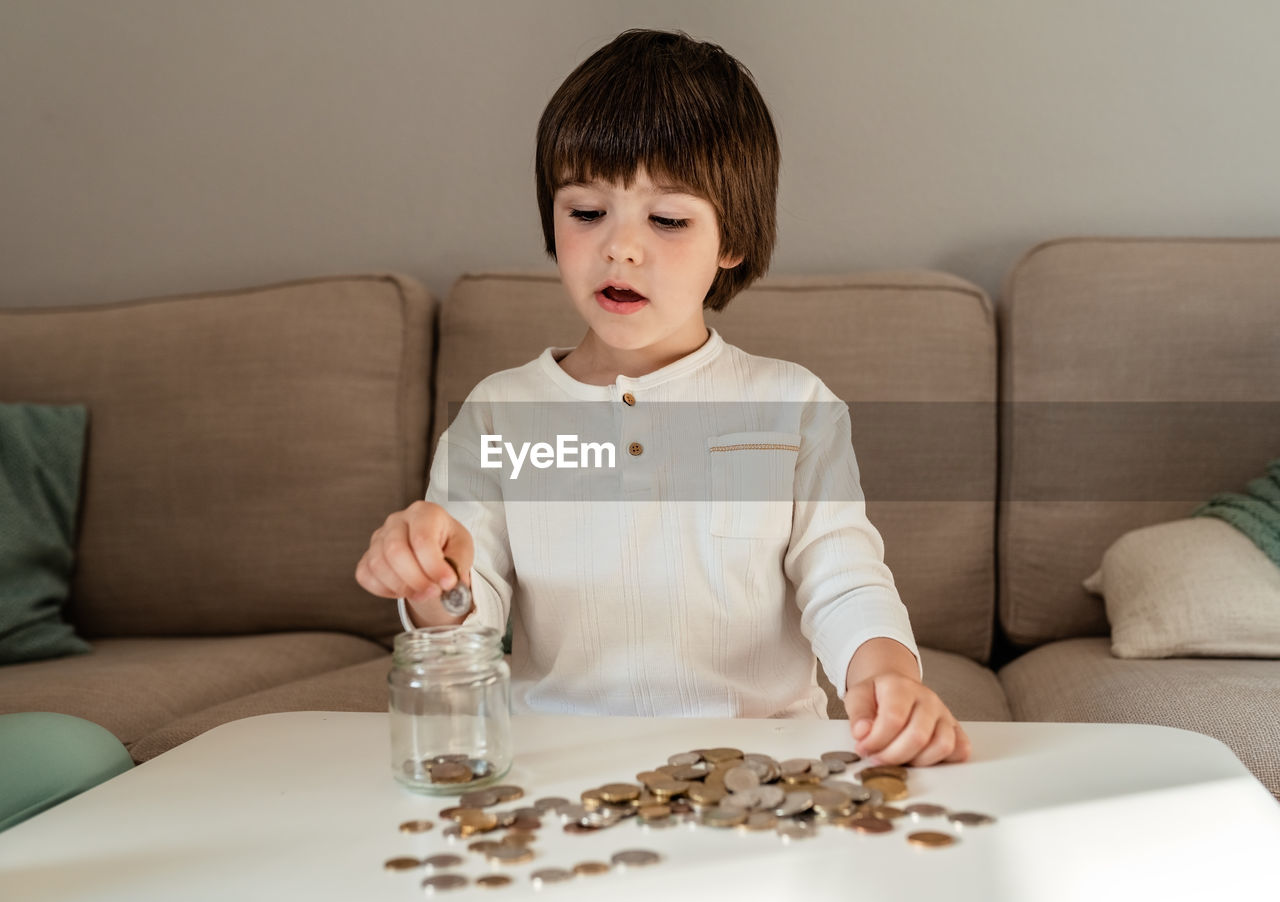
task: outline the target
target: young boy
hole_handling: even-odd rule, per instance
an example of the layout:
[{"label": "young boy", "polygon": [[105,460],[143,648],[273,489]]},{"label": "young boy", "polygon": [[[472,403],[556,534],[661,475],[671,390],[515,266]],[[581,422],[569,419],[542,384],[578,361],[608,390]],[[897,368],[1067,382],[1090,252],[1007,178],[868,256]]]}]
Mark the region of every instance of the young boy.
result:
[{"label": "young boy", "polygon": [[[911,626],[860,496],[847,407],[812,374],[795,364],[746,354],[705,326],[704,309],[719,310],[767,269],[775,239],[778,145],[770,116],[749,72],[721,48],[680,34],[631,29],[592,55],[565,80],[543,113],[537,133],[537,190],[547,251],[588,331],[574,349],[549,348],[530,364],[485,378],[474,390],[436,449],[427,498],[389,516],[357,566],[356,580],[374,595],[400,599],[405,628],[466,622],[503,628],[511,617],[513,702],[516,709],[591,714],[675,716],[826,716],[815,674],[815,654],[844,699],[857,752],[878,762],[923,765],[968,758],[970,742],[942,701],[923,684]],[[518,430],[515,410],[600,409],[623,450],[605,499],[585,474],[574,497],[531,490],[516,499],[508,481],[483,468],[482,436]],[[472,590],[474,609],[466,616],[450,616],[440,599],[460,579]],[[763,484],[783,487],[787,495],[747,499],[742,490]],[[686,476],[713,493],[689,498]]]}]

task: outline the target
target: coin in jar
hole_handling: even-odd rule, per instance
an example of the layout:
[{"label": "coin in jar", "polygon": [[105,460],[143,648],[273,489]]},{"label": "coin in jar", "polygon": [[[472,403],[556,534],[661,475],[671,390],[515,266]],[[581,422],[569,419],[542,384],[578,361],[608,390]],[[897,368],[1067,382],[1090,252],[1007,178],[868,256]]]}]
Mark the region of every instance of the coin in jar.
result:
[{"label": "coin in jar", "polygon": [[632,867],[640,867],[655,864],[660,860],[660,854],[649,850],[635,849],[628,849],[616,853],[611,857],[611,861],[615,866]]},{"label": "coin in jar", "polygon": [[924,848],[940,848],[952,845],[956,841],[955,837],[949,834],[933,831],[920,831],[908,835],[907,840],[913,845]]},{"label": "coin in jar", "polygon": [[423,880],[421,886],[428,895],[436,892],[460,889],[468,885],[468,878],[458,874],[444,874],[427,877]]},{"label": "coin in jar", "polygon": [[455,763],[441,763],[431,765],[429,772],[431,781],[437,783],[451,784],[467,782],[473,778],[471,770],[467,765]]}]

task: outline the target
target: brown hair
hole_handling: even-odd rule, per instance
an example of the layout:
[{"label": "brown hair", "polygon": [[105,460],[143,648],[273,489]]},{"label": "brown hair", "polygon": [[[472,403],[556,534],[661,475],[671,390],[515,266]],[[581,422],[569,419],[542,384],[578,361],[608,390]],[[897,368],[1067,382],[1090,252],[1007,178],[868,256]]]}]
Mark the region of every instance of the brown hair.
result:
[{"label": "brown hair", "polygon": [[589,57],[568,76],[550,100],[538,124],[535,162],[537,194],[547,253],[556,258],[552,198],[567,183],[600,179],[630,187],[641,164],[655,181],[675,182],[712,203],[719,223],[721,255],[743,255],[743,262],[730,269],[719,269],[702,305],[717,311],[767,270],[776,239],[776,198],[780,150],[771,117],[749,71],[718,45],[697,41],[683,33],[633,29],[624,32]]}]

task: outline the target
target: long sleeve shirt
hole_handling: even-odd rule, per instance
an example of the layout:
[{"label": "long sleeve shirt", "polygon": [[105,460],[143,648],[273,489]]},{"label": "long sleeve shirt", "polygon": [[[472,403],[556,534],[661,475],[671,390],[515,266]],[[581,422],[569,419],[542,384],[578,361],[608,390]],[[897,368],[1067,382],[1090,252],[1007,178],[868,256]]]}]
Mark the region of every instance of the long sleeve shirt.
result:
[{"label": "long sleeve shirt", "polygon": [[[438,444],[426,499],[440,504],[471,533],[476,551],[470,580],[475,608],[465,622],[511,630],[513,710],[585,714],[722,717],[825,716],[825,697],[816,680],[816,661],[842,696],[847,668],[858,645],[872,637],[893,637],[919,657],[907,614],[883,557],[882,538],[866,517],[846,404],[801,365],[744,353],[711,329],[703,347],[656,371],[601,387],[573,380],[556,361],[570,349],[549,348],[525,366],[498,372],[476,386]],[[413,628],[402,603],[404,625]]]}]

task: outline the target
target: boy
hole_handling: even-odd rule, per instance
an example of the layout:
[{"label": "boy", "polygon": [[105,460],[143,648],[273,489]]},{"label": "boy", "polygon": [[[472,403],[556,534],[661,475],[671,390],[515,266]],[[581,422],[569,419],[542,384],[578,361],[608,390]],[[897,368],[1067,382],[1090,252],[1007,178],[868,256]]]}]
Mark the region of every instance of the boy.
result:
[{"label": "boy", "polygon": [[[588,331],[575,349],[549,349],[526,366],[489,376],[477,386],[438,445],[426,499],[388,517],[357,566],[357,581],[374,595],[400,599],[405,628],[463,622],[445,611],[440,597],[461,579],[475,598],[467,622],[513,629],[513,702],[517,709],[617,715],[826,716],[814,669],[814,653],[843,697],[858,753],[877,762],[922,765],[968,759],[970,742],[940,699],[922,684],[914,637],[859,491],[847,407],[812,374],[795,364],[744,354],[705,326],[703,309],[719,310],[767,269],[775,239],[778,145],[769,113],[748,71],[719,47],[681,34],[631,29],[591,56],[568,77],[550,101],[537,128],[537,191],[547,251]],[[517,499],[510,481],[485,470],[483,438],[517,429],[518,411],[553,409],[599,409],[624,450],[612,483],[582,478],[565,495],[535,488]],[[746,499],[763,485],[787,494]],[[690,478],[705,494],[689,495]]]}]

